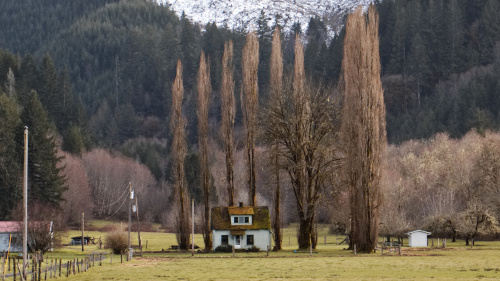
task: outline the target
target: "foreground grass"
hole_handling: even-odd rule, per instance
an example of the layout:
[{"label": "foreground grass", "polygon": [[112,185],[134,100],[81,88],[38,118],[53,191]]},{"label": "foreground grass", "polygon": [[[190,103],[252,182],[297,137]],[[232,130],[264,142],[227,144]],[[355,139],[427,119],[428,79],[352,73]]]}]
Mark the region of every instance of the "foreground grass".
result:
[{"label": "foreground grass", "polygon": [[[284,230],[283,246],[284,250],[279,252],[237,253],[233,259],[232,254],[210,253],[196,253],[192,258],[190,252],[183,253],[166,251],[172,245],[176,244],[175,234],[156,232],[142,232],[143,245],[149,244],[142,257],[135,257],[132,261],[120,263],[120,257],[115,255],[111,265],[109,254],[101,267],[96,265],[87,272],[61,278],[69,280],[265,280],[274,279],[297,280],[416,280],[449,280],[500,279],[500,242],[479,242],[474,248],[466,247],[464,241],[453,243],[448,242],[448,248],[403,248],[401,256],[391,254],[382,256],[380,252],[371,255],[363,254],[354,255],[351,251],[345,250],[346,245],[337,245],[344,237],[329,235],[326,227],[319,228],[318,247],[310,257],[309,252],[293,253],[297,246],[295,236],[297,231],[293,226]],[[66,246],[46,255],[47,259],[63,259],[63,261],[81,257],[92,253],[109,252],[94,245],[87,245],[83,253],[80,246]],[[63,235],[63,243],[68,243],[71,236],[82,235],[77,231],[69,231]],[[98,231],[85,232],[86,236],[105,238],[106,234]],[[195,235],[195,243],[202,246],[203,244],[201,235]],[[133,232],[131,236],[132,244],[137,244],[137,233]]]},{"label": "foreground grass", "polygon": [[193,257],[176,257],[172,256],[154,257],[139,257],[126,263],[105,264],[101,267],[95,267],[89,272],[77,275],[67,280],[251,280],[264,280],[275,279],[298,280],[330,280],[334,279],[343,280],[398,280],[402,279],[417,280],[427,279],[446,280],[456,279],[467,280],[485,278],[500,279],[499,250],[488,248],[482,249],[454,248],[456,249],[416,251],[405,249],[402,256],[360,255],[355,256],[350,252],[339,250],[343,255],[322,256],[318,253],[311,257],[306,254],[275,254],[268,257],[264,254],[248,255],[244,253],[238,253],[235,257],[207,254],[198,254]]}]

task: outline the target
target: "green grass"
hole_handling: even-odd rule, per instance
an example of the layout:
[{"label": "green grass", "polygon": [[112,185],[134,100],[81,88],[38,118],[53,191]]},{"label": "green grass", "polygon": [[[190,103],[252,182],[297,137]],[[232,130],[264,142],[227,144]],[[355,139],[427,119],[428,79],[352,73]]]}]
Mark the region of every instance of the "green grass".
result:
[{"label": "green grass", "polygon": [[[120,257],[115,255],[111,265],[109,255],[102,265],[91,268],[88,272],[61,278],[69,280],[267,280],[272,279],[295,280],[421,280],[451,280],[500,279],[500,242],[478,242],[474,248],[466,247],[464,241],[452,243],[448,241],[446,249],[438,248],[411,248],[403,247],[401,256],[392,253],[382,256],[380,252],[373,254],[356,254],[344,249],[347,245],[336,245],[336,241],[341,241],[344,237],[329,235],[326,227],[319,227],[318,247],[312,256],[307,252],[293,253],[297,247],[295,226],[284,229],[283,240],[284,251],[265,253],[236,253],[235,258],[229,253],[196,253],[192,258],[190,252],[183,253],[168,251],[152,253],[167,249],[176,243],[175,235],[161,232],[143,232],[144,255],[127,262],[120,263]],[[46,259],[62,257],[63,261],[99,251],[108,252],[104,249],[100,250],[96,245],[85,246],[85,252],[81,253],[81,246],[66,246],[46,255]],[[71,236],[82,235],[77,231],[71,231],[64,234],[63,242],[68,243]],[[105,233],[97,232],[89,232],[85,235],[104,238]],[[201,235],[196,235],[194,243],[203,246]],[[137,245],[137,233],[131,233],[132,243]],[[144,248],[147,240],[149,249]],[[437,238],[434,242],[437,247]]]}]

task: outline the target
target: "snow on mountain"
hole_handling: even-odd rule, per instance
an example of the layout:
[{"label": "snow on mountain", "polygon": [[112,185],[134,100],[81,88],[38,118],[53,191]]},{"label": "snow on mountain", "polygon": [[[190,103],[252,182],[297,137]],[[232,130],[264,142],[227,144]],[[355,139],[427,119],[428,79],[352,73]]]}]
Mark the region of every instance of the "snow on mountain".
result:
[{"label": "snow on mountain", "polygon": [[231,29],[245,29],[256,27],[256,21],[261,15],[261,10],[269,20],[269,24],[272,25],[277,14],[281,16],[280,23],[287,29],[291,27],[294,22],[300,22],[303,30],[307,27],[310,17],[317,16],[323,19],[327,24],[331,31],[335,31],[340,27],[343,15],[360,5],[365,7],[370,4],[373,0],[167,0],[156,0],[170,6],[180,15],[184,12],[188,18],[195,22],[203,24],[214,22],[219,26],[226,26]]}]

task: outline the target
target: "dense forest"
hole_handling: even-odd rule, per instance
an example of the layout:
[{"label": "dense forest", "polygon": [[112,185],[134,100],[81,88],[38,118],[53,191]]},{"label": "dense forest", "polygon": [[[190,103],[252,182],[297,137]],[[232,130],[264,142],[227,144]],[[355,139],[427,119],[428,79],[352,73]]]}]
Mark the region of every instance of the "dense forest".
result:
[{"label": "dense forest", "polygon": [[[183,112],[186,117],[188,149],[185,166],[190,195],[199,202],[201,198],[198,174],[198,140],[196,110],[197,92],[196,83],[199,58],[202,49],[209,58],[212,94],[208,113],[210,134],[212,189],[220,189],[222,164],[220,127],[221,117],[220,96],[224,43],[231,39],[234,43],[234,75],[236,98],[235,141],[239,156],[243,145],[243,118],[239,93],[242,81],[241,58],[246,34],[245,30],[232,30],[210,23],[203,25],[191,22],[185,15],[178,15],[167,6],[144,0],[84,0],[64,1],[2,0],[0,4],[0,129],[1,173],[0,194],[10,194],[0,199],[0,218],[7,218],[20,199],[18,188],[21,163],[22,127],[28,126],[46,142],[45,146],[33,147],[33,178],[30,184],[41,187],[32,191],[35,199],[58,206],[63,202],[77,202],[69,196],[63,196],[64,191],[78,185],[68,171],[73,167],[86,167],[89,189],[85,192],[92,202],[81,208],[93,208],[95,217],[106,218],[115,211],[108,204],[117,200],[124,187],[110,183],[107,188],[120,190],[97,199],[99,192],[109,192],[103,182],[106,176],[98,174],[106,169],[92,168],[92,160],[116,169],[116,178],[125,174],[116,163],[127,157],[138,161],[123,164],[123,170],[133,167],[141,172],[143,193],[156,194],[144,214],[149,220],[166,221],[173,218],[157,199],[169,195],[172,182],[170,152],[173,134],[169,131],[172,91],[177,61],[182,59],[184,91]],[[500,124],[500,4],[497,0],[375,0],[380,17],[379,35],[388,142],[397,145],[412,139],[428,139],[443,131],[453,138],[460,138],[474,129],[483,136],[489,130],[497,130]],[[298,23],[282,33],[284,73],[293,72],[295,34],[300,33],[304,42],[305,75],[319,84],[336,85],[341,73],[344,30],[332,37],[327,33],[323,18],[312,18],[304,30]],[[278,21],[262,13],[256,25],[259,44],[258,84],[260,105],[265,106],[269,100],[269,70],[272,33]],[[267,190],[259,190],[261,203],[270,203],[272,195]],[[262,170],[257,183],[265,186],[267,177]],[[211,202],[219,202],[216,194]]]}]

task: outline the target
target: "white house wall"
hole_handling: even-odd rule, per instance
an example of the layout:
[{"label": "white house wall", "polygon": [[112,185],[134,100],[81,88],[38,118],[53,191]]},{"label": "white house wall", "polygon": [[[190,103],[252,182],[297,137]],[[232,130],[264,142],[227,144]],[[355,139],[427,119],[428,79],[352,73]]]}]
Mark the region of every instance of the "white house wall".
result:
[{"label": "white house wall", "polygon": [[[262,251],[266,251],[268,246],[270,247],[270,240],[271,238],[269,230],[245,230],[245,235],[241,235],[241,249],[248,249],[254,246],[258,247]],[[213,245],[214,249],[221,245],[221,241],[222,235],[228,235],[228,244],[233,246],[234,242],[234,236],[231,235],[229,230],[213,230]],[[247,245],[247,235],[254,235],[254,245]]]}]

